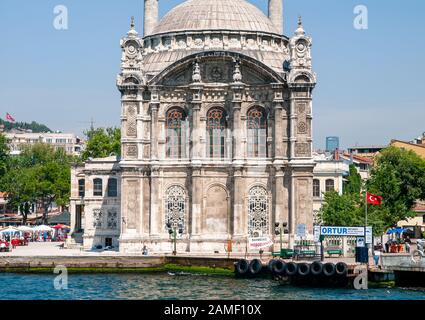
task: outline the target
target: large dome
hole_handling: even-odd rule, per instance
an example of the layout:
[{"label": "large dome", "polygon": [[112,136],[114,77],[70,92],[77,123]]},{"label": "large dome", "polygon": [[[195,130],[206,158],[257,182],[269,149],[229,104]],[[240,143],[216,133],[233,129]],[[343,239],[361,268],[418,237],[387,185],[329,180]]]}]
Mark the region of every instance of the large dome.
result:
[{"label": "large dome", "polygon": [[278,34],[278,31],[271,21],[260,9],[244,0],[188,0],[173,9],[167,14],[162,19],[154,29],[152,34],[158,34],[182,31],[217,30],[227,30],[250,31],[262,32]]}]

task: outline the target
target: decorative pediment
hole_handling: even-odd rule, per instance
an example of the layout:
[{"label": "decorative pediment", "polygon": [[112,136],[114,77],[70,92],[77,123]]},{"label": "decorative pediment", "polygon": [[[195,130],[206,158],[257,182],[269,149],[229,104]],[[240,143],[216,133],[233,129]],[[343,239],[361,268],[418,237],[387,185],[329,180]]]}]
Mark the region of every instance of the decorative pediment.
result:
[{"label": "decorative pediment", "polygon": [[270,68],[257,60],[252,58],[238,53],[217,51],[205,52],[186,57],[174,63],[148,82],[151,84],[169,86],[186,86],[195,82],[205,84],[214,83],[231,84],[235,82],[249,84],[259,84],[282,83],[286,82],[282,77]]}]

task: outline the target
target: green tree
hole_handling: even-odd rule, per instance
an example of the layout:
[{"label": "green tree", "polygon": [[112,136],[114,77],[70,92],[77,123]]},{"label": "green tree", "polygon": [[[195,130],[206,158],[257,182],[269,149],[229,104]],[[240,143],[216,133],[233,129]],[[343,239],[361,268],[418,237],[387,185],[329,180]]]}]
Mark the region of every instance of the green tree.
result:
[{"label": "green tree", "polygon": [[362,181],[361,177],[356,168],[354,165],[350,165],[349,168],[349,175],[346,182],[344,184],[344,194],[347,194],[360,195],[360,194],[362,190]]},{"label": "green tree", "polygon": [[92,129],[85,133],[88,139],[86,149],[82,154],[82,158],[85,162],[89,158],[102,158],[111,156],[113,154],[120,156],[121,152],[121,130],[118,128],[107,128],[106,130],[103,128],[98,128],[96,129]]},{"label": "green tree", "polygon": [[383,197],[383,202],[382,206],[369,206],[370,216],[373,220],[375,215],[380,218],[384,229],[392,227],[398,222],[416,216],[412,210],[417,200],[425,200],[425,160],[412,151],[401,149],[394,147],[389,147],[382,151],[378,158],[375,166],[371,172],[371,178],[367,183],[367,190],[371,193],[379,195]]},{"label": "green tree", "polygon": [[333,226],[341,225],[350,226],[364,226],[365,220],[366,204],[368,213],[368,225],[372,226],[375,236],[380,235],[400,221],[416,216],[412,209],[417,200],[425,200],[425,161],[413,152],[400,149],[393,147],[389,147],[381,152],[372,171],[370,180],[366,183],[367,191],[383,197],[383,203],[379,206],[367,204],[365,192],[359,192],[359,177],[355,177],[354,171],[350,167],[350,175],[344,195],[340,196],[335,192],[325,194],[325,200],[320,213],[323,223]]},{"label": "green tree", "polygon": [[340,195],[337,192],[333,191],[325,193],[324,199],[324,203],[319,213],[322,223],[329,226],[355,226],[362,225],[360,210],[358,203],[358,196],[350,194],[346,194]]},{"label": "green tree", "polygon": [[31,205],[37,201],[37,185],[38,179],[35,171],[33,167],[25,168],[12,168],[2,179],[2,185],[7,194],[8,205],[16,211],[19,209],[23,217],[23,223],[26,224],[27,218],[30,211]]},{"label": "green tree", "polygon": [[7,169],[9,156],[9,146],[8,146],[6,137],[2,134],[0,132],[0,178],[4,175],[5,175]]},{"label": "green tree", "polygon": [[35,167],[34,168],[37,179],[36,187],[37,189],[37,198],[42,204],[44,209],[43,216],[43,223],[47,223],[48,211],[50,206],[54,203],[60,206],[62,206],[68,203],[70,194],[70,165],[57,162],[49,162]]},{"label": "green tree", "polygon": [[4,120],[0,118],[0,125],[4,125],[6,131],[10,131],[12,129],[30,130],[35,133],[39,133],[52,132],[48,127],[42,124],[36,123],[38,122],[32,121],[31,123],[21,122],[12,123]]},{"label": "green tree", "polygon": [[9,200],[14,208],[20,208],[25,218],[29,211],[29,205],[36,202],[41,203],[44,209],[43,216],[43,222],[47,223],[48,210],[51,204],[65,205],[69,201],[70,189],[70,169],[73,158],[67,155],[63,149],[57,149],[45,144],[36,144],[24,148],[20,156],[12,158],[9,163],[10,168],[2,180],[3,191],[7,192]]}]

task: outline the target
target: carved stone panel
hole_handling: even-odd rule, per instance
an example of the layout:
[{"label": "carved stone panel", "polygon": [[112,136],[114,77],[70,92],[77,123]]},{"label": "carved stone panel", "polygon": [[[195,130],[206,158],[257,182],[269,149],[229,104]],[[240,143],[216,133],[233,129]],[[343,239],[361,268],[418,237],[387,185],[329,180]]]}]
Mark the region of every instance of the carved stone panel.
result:
[{"label": "carved stone panel", "polygon": [[138,148],[136,144],[128,144],[126,147],[126,153],[125,153],[127,158],[132,159],[137,159],[138,155]]},{"label": "carved stone panel", "polygon": [[130,137],[137,137],[137,119],[136,121],[137,113],[137,107],[134,105],[129,105],[127,108],[127,136]]},{"label": "carved stone panel", "polygon": [[299,121],[298,128],[298,134],[306,134],[308,130],[307,131],[307,126],[306,122],[302,121],[300,123]]},{"label": "carved stone panel", "polygon": [[295,146],[295,153],[296,157],[310,157],[311,155],[311,147],[310,143],[296,143]]},{"label": "carved stone panel", "polygon": [[127,182],[127,186],[126,191],[127,189],[127,228],[130,229],[136,229],[137,227],[137,216],[140,210],[139,209],[139,193],[140,193],[138,181],[134,180],[132,180]]}]

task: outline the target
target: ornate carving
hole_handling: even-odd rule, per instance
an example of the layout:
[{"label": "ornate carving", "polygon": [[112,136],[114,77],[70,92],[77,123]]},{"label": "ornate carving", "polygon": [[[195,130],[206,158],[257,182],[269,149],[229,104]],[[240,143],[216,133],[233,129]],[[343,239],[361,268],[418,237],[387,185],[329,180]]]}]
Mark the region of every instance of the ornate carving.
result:
[{"label": "ornate carving", "polygon": [[210,78],[213,80],[217,82],[218,81],[223,80],[223,71],[220,67],[216,66],[215,66],[211,69]]},{"label": "ornate carving", "polygon": [[310,157],[311,155],[311,147],[310,143],[296,143],[295,146],[295,153],[296,157]]},{"label": "ornate carving", "polygon": [[178,186],[172,186],[167,190],[166,195],[165,206],[166,210],[165,215],[165,223],[171,223],[172,228],[173,227],[178,229],[179,225],[183,226],[183,230],[185,230],[185,222],[186,196],[185,191],[182,187]]},{"label": "ornate carving", "polygon": [[136,144],[128,144],[126,148],[126,156],[130,158],[137,158],[138,154],[138,148]]},{"label": "ornate carving", "polygon": [[298,133],[301,134],[306,134],[307,132],[307,126],[306,122],[303,121],[299,123],[298,126]]},{"label": "ornate carving", "polygon": [[117,217],[118,216],[116,211],[114,210],[110,210],[108,211],[107,222],[107,228],[110,229],[117,229],[118,226]]},{"label": "ornate carving", "polygon": [[304,103],[299,103],[298,106],[298,114],[300,115],[305,113],[306,111],[306,104]]},{"label": "ornate carving", "polygon": [[242,82],[242,74],[240,68],[240,63],[238,60],[235,64],[235,66],[233,76],[233,81],[236,82]]},{"label": "ornate carving", "polygon": [[138,181],[128,181],[127,184],[127,228],[132,229],[136,229],[137,225],[136,217],[139,210],[139,185]]},{"label": "ornate carving", "polygon": [[127,109],[127,136],[132,137],[136,137],[137,135],[137,123],[136,119],[137,115],[137,107],[134,105],[130,105]]},{"label": "ornate carving", "polygon": [[195,62],[193,68],[192,81],[195,82],[201,82],[201,74],[199,64],[198,62]]},{"label": "ornate carving", "polygon": [[102,228],[102,213],[101,209],[94,209],[93,212],[93,227],[96,228]]},{"label": "ornate carving", "polygon": [[252,188],[249,192],[248,207],[248,220],[249,218],[248,232],[250,236],[263,236],[268,235],[269,231],[269,211],[267,190],[265,188],[258,186]]}]

